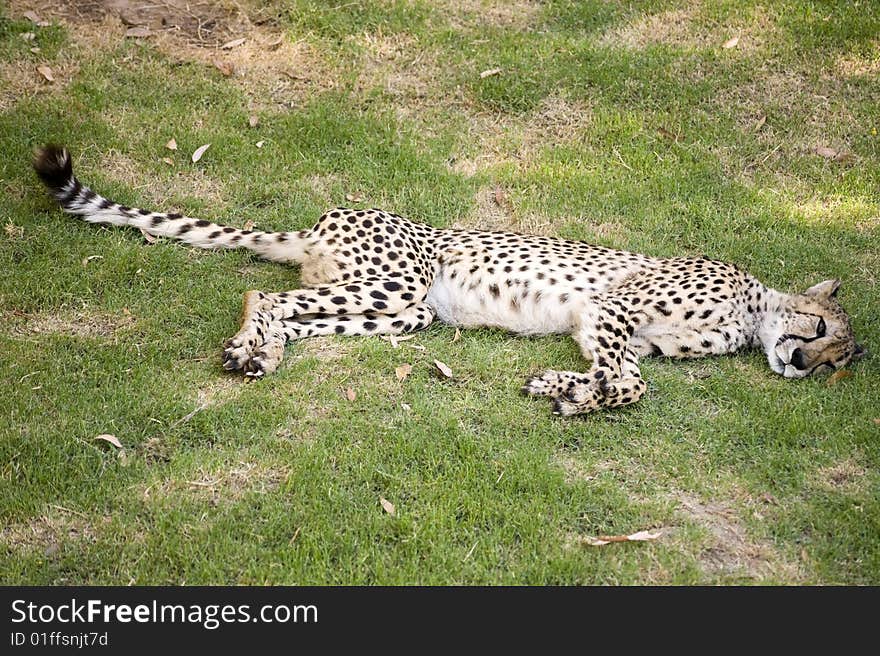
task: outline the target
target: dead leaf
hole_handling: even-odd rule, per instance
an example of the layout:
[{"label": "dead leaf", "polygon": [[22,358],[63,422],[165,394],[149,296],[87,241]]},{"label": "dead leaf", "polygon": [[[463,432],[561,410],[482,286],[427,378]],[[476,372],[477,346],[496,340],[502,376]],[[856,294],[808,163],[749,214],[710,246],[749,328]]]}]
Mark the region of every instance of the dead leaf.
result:
[{"label": "dead leaf", "polygon": [[37,71],[42,75],[45,80],[51,83],[55,81],[54,75],[52,70],[49,66],[45,65],[41,65],[37,67]]},{"label": "dead leaf", "polygon": [[158,239],[153,235],[142,228],[141,227],[140,231],[144,237],[148,244],[154,244]]},{"label": "dead leaf", "polygon": [[396,515],[396,510],[394,505],[389,501],[382,497],[379,499],[381,506],[389,515],[394,516]]},{"label": "dead leaf", "polygon": [[678,136],[665,128],[661,126],[657,128],[657,131],[661,136],[674,142],[678,142]]},{"label": "dead leaf", "polygon": [[399,366],[395,369],[395,373],[398,381],[403,382],[410,374],[412,370],[412,366],[407,363]]},{"label": "dead leaf", "polygon": [[421,351],[425,351],[427,350],[425,346],[415,344],[411,345],[408,345],[408,347],[417,350]]},{"label": "dead leaf", "polygon": [[509,202],[509,199],[506,193],[500,186],[495,186],[493,197],[496,204],[501,207],[506,207]]},{"label": "dead leaf", "polygon": [[267,43],[265,47],[270,50],[274,50],[281,46],[284,41],[284,36],[279,36],[271,42]]},{"label": "dead leaf", "polygon": [[878,417],[873,419],[874,424],[880,426],[880,417]]},{"label": "dead leaf", "polygon": [[102,434],[95,437],[96,440],[102,440],[107,442],[119,449],[123,449],[123,446],[115,435],[109,434]]},{"label": "dead leaf", "polygon": [[36,34],[32,32],[23,32],[25,33],[21,33],[21,37],[26,41],[32,41],[36,38]]},{"label": "dead leaf", "polygon": [[255,144],[257,148],[262,148],[265,143],[264,139],[259,141],[255,143],[257,144]]},{"label": "dead leaf", "polygon": [[453,343],[457,342],[461,337],[461,333],[460,328],[456,327],[452,342]]},{"label": "dead leaf", "polygon": [[442,374],[447,378],[453,378],[453,373],[451,369],[444,363],[440,361],[435,359],[434,362],[435,365]]},{"label": "dead leaf", "polygon": [[42,19],[33,11],[27,11],[23,13],[23,16],[40,27],[44,27],[49,26],[49,22]]},{"label": "dead leaf", "polygon": [[361,203],[364,199],[364,197],[361,193],[357,192],[353,194],[349,193],[348,192],[345,196],[346,201],[356,203]]},{"label": "dead leaf", "polygon": [[491,69],[485,70],[480,73],[480,79],[484,79],[491,76],[499,75],[502,71],[502,69],[498,68]]},{"label": "dead leaf", "polygon": [[199,161],[205,152],[209,148],[211,144],[205,144],[196,149],[193,153],[191,157],[192,162],[195,163]]},{"label": "dead leaf", "polygon": [[841,369],[832,374],[827,380],[826,383],[827,386],[831,386],[836,384],[843,379],[850,377],[853,375],[851,371],[843,369]]},{"label": "dead leaf", "polygon": [[134,38],[146,38],[152,36],[153,32],[149,28],[141,26],[135,26],[137,27],[132,27],[126,30],[125,37]]},{"label": "dead leaf", "polygon": [[248,119],[248,123],[249,127],[253,128],[258,126],[259,124],[259,117],[255,115],[251,115]]},{"label": "dead leaf", "polygon": [[169,157],[165,157],[160,160],[162,161],[170,166],[174,166],[174,160]]},{"label": "dead leaf", "polygon": [[234,67],[232,63],[223,61],[218,59],[213,60],[213,65],[220,71],[223,76],[228,77],[232,76],[234,72]]},{"label": "dead leaf", "polygon": [[165,148],[174,151],[178,150],[178,147],[175,139],[173,137],[166,143]]},{"label": "dead leaf", "polygon": [[[411,407],[409,404],[402,402],[401,404],[401,408],[407,412],[411,411]],[[874,420],[879,423],[880,423],[880,420]]]},{"label": "dead leaf", "polygon": [[767,117],[765,114],[761,114],[756,123],[754,126],[753,130],[756,132],[760,130],[766,122]]},{"label": "dead leaf", "polygon": [[597,537],[587,536],[582,537],[580,541],[589,546],[602,546],[616,542],[647,541],[658,539],[662,535],[662,531],[657,531],[653,532],[647,531],[641,531],[628,535],[619,535],[611,536],[601,535]]},{"label": "dead leaf", "polygon": [[91,255],[89,256],[88,256],[82,260],[82,264],[84,267],[90,262],[93,260],[98,259],[104,259],[104,257],[100,255]]},{"label": "dead leaf", "polygon": [[349,387],[345,389],[345,395],[348,400],[348,401],[352,402],[356,400],[357,395],[355,391],[350,387]]},{"label": "dead leaf", "polygon": [[253,229],[255,225],[254,221],[249,219],[244,224],[242,229],[246,231],[248,231],[253,230]]},{"label": "dead leaf", "polygon": [[23,236],[24,232],[24,228],[16,225],[10,222],[10,223],[5,224],[4,228],[5,232],[9,238],[19,238]]},{"label": "dead leaf", "polygon": [[407,335],[403,336],[397,335],[388,335],[386,336],[379,336],[381,340],[387,341],[391,344],[394,349],[399,348],[399,343],[401,342],[408,341],[415,338],[415,335]]},{"label": "dead leaf", "polygon": [[772,494],[768,493],[762,493],[758,498],[764,503],[770,505],[778,505],[778,501]]},{"label": "dead leaf", "polygon": [[41,49],[38,47],[32,47],[31,49],[30,47],[30,52],[34,54],[37,54],[41,52]]},{"label": "dead leaf", "polygon": [[856,158],[854,154],[848,151],[840,151],[834,159],[838,162],[843,163],[848,163],[854,161]]},{"label": "dead leaf", "polygon": [[838,155],[838,151],[834,150],[834,149],[822,146],[816,146],[813,151],[815,154],[827,159],[835,159]]},{"label": "dead leaf", "polygon": [[243,44],[246,40],[246,38],[238,38],[231,41],[227,42],[220,46],[220,49],[227,50],[231,49]]},{"label": "dead leaf", "polygon": [[723,49],[731,49],[737,46],[739,42],[739,37],[732,37],[725,42],[722,46]]}]

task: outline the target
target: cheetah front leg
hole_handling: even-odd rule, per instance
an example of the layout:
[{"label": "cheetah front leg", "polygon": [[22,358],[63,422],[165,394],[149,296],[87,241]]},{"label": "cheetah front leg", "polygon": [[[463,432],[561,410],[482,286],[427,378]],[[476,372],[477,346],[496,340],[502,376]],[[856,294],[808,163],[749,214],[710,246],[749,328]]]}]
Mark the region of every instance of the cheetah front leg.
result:
[{"label": "cheetah front leg", "polygon": [[634,331],[629,319],[631,314],[623,301],[611,299],[600,304],[592,303],[586,306],[579,319],[579,324],[573,336],[580,346],[583,354],[594,363],[588,373],[549,371],[528,380],[523,388],[524,393],[554,397],[554,414],[567,416],[586,413],[599,409],[617,407],[634,403],[644,394],[646,387],[638,366],[638,356],[629,346],[629,339]]}]

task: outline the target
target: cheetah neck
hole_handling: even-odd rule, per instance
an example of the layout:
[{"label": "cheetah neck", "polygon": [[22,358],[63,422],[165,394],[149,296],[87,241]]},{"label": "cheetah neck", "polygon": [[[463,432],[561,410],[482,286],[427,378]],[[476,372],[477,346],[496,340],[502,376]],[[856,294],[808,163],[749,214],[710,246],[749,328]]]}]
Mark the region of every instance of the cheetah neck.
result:
[{"label": "cheetah neck", "polygon": [[790,301],[791,295],[760,285],[750,291],[749,301],[756,309],[756,330],[752,337],[752,346],[759,347],[770,357],[773,353],[778,338],[781,332],[781,324],[786,307]]}]

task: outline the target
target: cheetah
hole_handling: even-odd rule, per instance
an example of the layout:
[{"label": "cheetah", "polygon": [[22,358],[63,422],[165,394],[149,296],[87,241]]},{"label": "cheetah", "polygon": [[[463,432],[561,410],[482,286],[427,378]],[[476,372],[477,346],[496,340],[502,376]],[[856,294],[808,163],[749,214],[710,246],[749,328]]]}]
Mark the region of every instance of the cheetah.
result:
[{"label": "cheetah", "polygon": [[512,233],[433,228],[378,209],[334,209],[322,215],[312,229],[282,232],[236,229],[200,219],[124,206],[98,195],[74,177],[71,156],[65,148],[51,145],[36,150],[34,169],[63,210],[89,222],[133,227],[204,249],[246,248],[268,260],[301,266],[301,289],[278,292],[249,291],[245,294],[240,329],[224,346],[223,367],[257,379],[278,369],[287,341],[322,335],[397,335],[424,329],[436,319],[451,326],[500,328],[521,335],[571,334],[591,366],[587,372],[550,370],[526,380],[523,393],[552,398],[554,414],[568,416],[635,404],[648,388],[638,365],[642,357],[693,358],[755,348],[763,349],[771,369],[789,379],[839,369],[864,352],[855,340],[848,316],[837,301],[838,280],[823,281],[796,295],[773,290],[733,264],[700,257],[659,258],[569,240]]}]

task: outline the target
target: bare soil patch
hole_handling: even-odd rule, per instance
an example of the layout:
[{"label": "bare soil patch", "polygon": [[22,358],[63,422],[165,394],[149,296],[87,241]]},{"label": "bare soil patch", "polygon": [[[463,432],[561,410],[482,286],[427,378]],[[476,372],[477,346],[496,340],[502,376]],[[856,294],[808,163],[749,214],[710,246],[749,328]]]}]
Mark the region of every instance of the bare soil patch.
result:
[{"label": "bare soil patch", "polygon": [[447,20],[452,28],[459,30],[488,26],[511,29],[522,30],[532,26],[541,10],[541,3],[535,0],[441,0],[435,4],[437,9]]},{"label": "bare soil patch", "polygon": [[236,501],[251,493],[266,494],[278,488],[289,477],[289,471],[286,467],[243,461],[230,464],[221,468],[209,470],[201,468],[184,477],[170,478],[155,482],[146,487],[142,493],[142,497],[145,501],[169,498],[183,494],[207,501],[214,505]]}]

